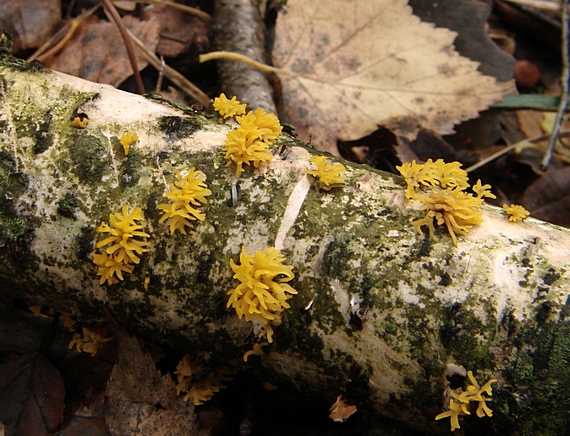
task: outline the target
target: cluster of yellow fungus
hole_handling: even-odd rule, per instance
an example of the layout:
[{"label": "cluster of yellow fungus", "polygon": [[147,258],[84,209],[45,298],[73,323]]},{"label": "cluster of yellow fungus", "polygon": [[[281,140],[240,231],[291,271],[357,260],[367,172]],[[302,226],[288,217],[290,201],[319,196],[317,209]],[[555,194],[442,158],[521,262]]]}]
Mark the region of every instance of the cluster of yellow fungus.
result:
[{"label": "cluster of yellow fungus", "polygon": [[341,185],[345,180],[341,173],[346,172],[346,168],[341,163],[328,163],[325,156],[316,156],[309,159],[318,168],[315,170],[307,170],[305,173],[317,177],[321,188],[328,191],[335,186]]},{"label": "cluster of yellow fungus", "polygon": [[[269,162],[273,157],[269,147],[281,133],[282,128],[276,115],[267,113],[263,109],[259,108],[255,112],[249,111],[247,114],[236,117],[239,127],[229,132],[227,136],[224,151],[226,152],[225,157],[227,160],[236,164],[236,176],[239,176],[244,170],[243,165],[252,165],[257,169],[261,163]],[[225,118],[236,115],[244,110],[245,105],[242,106],[234,97],[229,101],[223,93],[220,97],[214,100],[214,108]]]},{"label": "cluster of yellow fungus", "polygon": [[32,305],[27,308],[33,313],[35,317],[39,317],[40,316],[43,305]]},{"label": "cluster of yellow fungus", "polygon": [[509,215],[509,221],[513,222],[517,222],[518,220],[522,220],[526,218],[530,215],[530,212],[526,210],[523,206],[511,204],[510,206],[504,203],[503,208]]},{"label": "cluster of yellow fungus", "polygon": [[123,147],[125,156],[129,154],[130,147],[138,140],[138,135],[135,133],[127,132],[125,133],[124,133],[120,139],[120,143]]},{"label": "cluster of yellow fungus", "polygon": [[233,379],[228,375],[232,372],[226,368],[221,368],[215,371],[210,372],[206,375],[201,383],[193,383],[193,377],[201,372],[200,366],[190,358],[187,353],[182,360],[178,363],[175,373],[177,376],[177,395],[183,394],[183,401],[190,401],[195,405],[201,405],[210,400],[215,393],[226,387],[223,383]]},{"label": "cluster of yellow fungus", "polygon": [[236,116],[245,114],[246,110],[246,104],[242,104],[238,101],[236,96],[234,96],[229,100],[223,92],[219,97],[215,98],[213,102],[213,107],[224,119]]},{"label": "cluster of yellow fungus", "polygon": [[286,283],[295,278],[291,266],[283,265],[284,257],[279,250],[272,247],[257,252],[253,255],[248,255],[243,246],[240,255],[240,265],[235,264],[230,258],[230,264],[234,274],[234,278],[241,282],[237,287],[227,292],[230,296],[226,307],[234,307],[239,318],[245,317],[246,321],[256,321],[265,327],[261,335],[266,335],[268,343],[272,342],[273,329],[272,325],[280,324],[282,311],[291,306],[286,301],[298,292]]},{"label": "cluster of yellow fungus", "polygon": [[69,332],[73,332],[75,331],[75,327],[76,321],[72,318],[71,314],[66,312],[60,311],[60,314],[59,319],[62,323],[64,327],[68,329]]},{"label": "cluster of yellow fungus", "polygon": [[96,355],[98,351],[102,349],[105,343],[113,339],[112,337],[106,337],[89,329],[84,327],[82,330],[83,332],[83,336],[79,333],[74,334],[74,335],[68,346],[69,349],[71,349],[75,346],[77,351],[80,352],[90,353],[92,357]]},{"label": "cluster of yellow fungus", "polygon": [[243,358],[244,362],[247,362],[248,358],[252,355],[256,355],[261,357],[265,356],[265,354],[261,347],[268,345],[268,342],[263,342],[254,344],[252,350],[250,350],[244,353]]},{"label": "cluster of yellow fungus", "polygon": [[492,417],[492,410],[485,404],[492,399],[484,396],[485,393],[492,397],[492,391],[491,384],[496,382],[496,379],[491,379],[482,386],[480,386],[474,377],[472,371],[468,371],[468,377],[472,384],[467,387],[467,390],[459,392],[451,392],[452,399],[450,399],[449,410],[441,413],[434,418],[437,420],[450,417],[451,425],[451,431],[460,428],[459,423],[459,416],[470,415],[469,406],[470,402],[478,403],[476,411],[477,416],[481,418],[485,416]]},{"label": "cluster of yellow fungus", "polygon": [[[110,233],[111,235],[98,243],[96,248],[100,248],[110,244],[112,245],[106,248],[104,253],[94,255],[93,261],[99,267],[97,274],[100,278],[100,283],[114,284],[123,279],[123,273],[131,273],[134,268],[133,264],[137,264],[141,261],[138,256],[145,252],[148,252],[150,243],[145,239],[150,236],[142,230],[142,226],[136,222],[144,219],[142,211],[139,207],[135,208],[131,214],[128,210],[129,208],[126,204],[122,209],[122,213],[111,213],[109,217],[111,226],[104,222],[96,229],[101,233]],[[143,239],[134,239],[138,237]]]},{"label": "cluster of yellow fungus", "polygon": [[76,128],[80,129],[84,129],[88,126],[89,119],[87,115],[83,113],[77,113],[72,120],[71,125]]},{"label": "cluster of yellow fungus", "polygon": [[426,226],[429,230],[430,238],[434,239],[435,226],[445,224],[455,245],[458,241],[456,235],[464,235],[474,226],[482,223],[482,213],[479,209],[484,205],[484,197],[497,198],[490,191],[490,185],[481,185],[480,179],[472,188],[476,195],[463,191],[469,187],[467,174],[461,167],[459,162],[446,163],[441,159],[434,162],[430,159],[424,164],[418,164],[414,161],[396,167],[404,177],[407,184],[405,194],[406,198],[422,202],[422,209],[427,211],[424,218],[417,220],[412,223],[423,236],[422,226]]},{"label": "cluster of yellow fungus", "polygon": [[170,185],[170,192],[166,192],[165,196],[172,200],[172,203],[160,204],[157,207],[165,213],[160,219],[160,223],[170,219],[170,230],[171,236],[177,230],[186,235],[185,227],[192,227],[191,221],[199,220],[202,221],[205,219],[205,214],[194,207],[207,203],[206,197],[213,193],[207,187],[204,181],[206,175],[202,172],[191,168],[188,174],[183,178],[180,173],[177,176],[177,181]]}]

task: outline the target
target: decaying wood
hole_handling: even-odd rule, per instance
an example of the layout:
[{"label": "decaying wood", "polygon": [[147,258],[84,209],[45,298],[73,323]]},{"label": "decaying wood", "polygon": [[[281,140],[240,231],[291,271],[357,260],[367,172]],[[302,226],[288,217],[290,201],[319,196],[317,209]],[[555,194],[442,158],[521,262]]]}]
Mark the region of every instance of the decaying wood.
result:
[{"label": "decaying wood", "polygon": [[[217,0],[215,11],[215,42],[216,50],[228,51],[245,55],[261,63],[267,63],[267,56],[265,52],[265,32],[260,15],[259,7],[256,0]],[[228,97],[237,96],[240,101],[248,104],[250,108],[261,108],[271,113],[277,113],[272,96],[272,89],[264,73],[249,65],[229,60],[220,60],[218,64],[218,70],[222,84],[222,89]]]},{"label": "decaying wood", "polygon": [[[437,243],[421,238],[410,222],[423,214],[405,203],[401,178],[348,162],[345,186],[327,192],[319,190],[305,174],[313,149],[284,134],[274,147],[275,158],[265,167],[243,173],[237,183],[237,205],[231,205],[235,169],[226,163],[222,149],[229,128],[214,114],[187,110],[25,64],[4,59],[0,65],[0,298],[5,305],[17,300],[72,311],[81,318],[100,316],[103,303],[132,331],[192,353],[205,352],[238,369],[248,368],[241,356],[254,345],[251,326],[226,307],[227,291],[236,286],[228,260],[238,261],[242,245],[250,253],[270,247],[281,248],[296,277],[292,284],[297,291],[262,361],[277,383],[290,383],[335,398],[351,385],[356,367],[365,386],[356,402],[360,412],[370,406],[380,413],[410,423],[424,431],[449,433],[449,420],[434,421],[447,403],[445,373],[460,365],[474,372],[480,383],[494,377],[492,418],[478,419],[474,413],[462,419],[462,428],[483,427],[488,434],[509,434],[513,429],[553,434],[567,425],[570,346],[569,304],[570,286],[570,231],[533,219],[514,225],[497,208],[485,207],[484,221],[454,247],[447,233],[439,230]],[[150,234],[151,249],[125,280],[113,286],[100,285],[92,257],[102,236],[95,229],[124,205],[144,209],[144,230]],[[193,167],[205,172],[212,193],[203,209],[207,218],[195,226],[194,234],[170,236],[167,223],[159,223],[157,204],[167,202],[164,192],[177,174]],[[140,137],[126,157],[118,139],[129,130]],[[90,119],[85,130],[70,126],[75,114],[84,112]]]}]

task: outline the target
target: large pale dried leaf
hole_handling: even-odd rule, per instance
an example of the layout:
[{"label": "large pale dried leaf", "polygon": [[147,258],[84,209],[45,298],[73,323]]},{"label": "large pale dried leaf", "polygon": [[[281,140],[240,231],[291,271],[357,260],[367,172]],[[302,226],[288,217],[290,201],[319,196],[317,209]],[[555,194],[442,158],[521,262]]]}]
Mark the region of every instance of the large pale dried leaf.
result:
[{"label": "large pale dried leaf", "polygon": [[420,21],[411,11],[405,0],[327,0],[289,0],[283,13],[278,17],[273,61],[276,66],[291,73],[282,75],[283,89],[283,117],[295,125],[302,138],[311,141],[321,149],[336,152],[336,141],[354,139],[370,134],[379,124],[390,128],[398,135],[413,139],[420,127],[442,134],[452,133],[454,124],[473,117],[513,89],[512,82],[498,83],[494,78],[480,74],[477,70],[478,64],[458,55],[453,48],[454,32]]},{"label": "large pale dried leaf", "polygon": [[[132,67],[123,41],[115,24],[93,18],[83,24],[72,40],[58,56],[46,64],[49,68],[63,72],[95,82],[117,86],[132,74]],[[158,42],[159,25],[156,20],[141,21],[131,16],[125,16],[122,20],[125,26],[153,52]],[[147,66],[147,62],[137,55],[137,65],[140,70]]]},{"label": "large pale dried leaf", "polygon": [[437,26],[446,28],[458,33],[454,41],[455,49],[463,56],[481,63],[478,69],[484,74],[492,76],[501,81],[513,79],[515,58],[498,47],[488,35],[486,25],[492,8],[483,1],[463,0],[440,0],[436,2],[421,0],[409,0],[409,4],[413,9],[413,13],[425,21],[433,23]]}]

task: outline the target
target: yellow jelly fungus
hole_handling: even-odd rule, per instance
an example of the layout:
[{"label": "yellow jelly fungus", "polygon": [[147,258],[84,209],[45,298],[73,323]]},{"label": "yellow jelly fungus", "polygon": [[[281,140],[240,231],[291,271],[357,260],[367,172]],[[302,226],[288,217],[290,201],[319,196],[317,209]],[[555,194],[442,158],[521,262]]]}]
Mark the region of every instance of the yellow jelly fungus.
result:
[{"label": "yellow jelly fungus", "polygon": [[269,144],[258,139],[250,131],[240,128],[232,130],[228,133],[224,150],[226,152],[225,157],[228,161],[236,163],[236,176],[239,176],[241,172],[245,171],[242,165],[252,165],[257,168],[263,163],[271,161],[273,156],[269,149]]},{"label": "yellow jelly fungus", "polygon": [[102,277],[100,279],[100,285],[107,281],[109,285],[116,284],[120,280],[124,280],[123,273],[133,273],[134,265],[117,260],[115,256],[110,256],[104,253],[99,254],[94,254],[93,261],[99,268],[98,269],[97,275]]},{"label": "yellow jelly fungus", "polygon": [[487,398],[484,394],[492,396],[492,391],[491,384],[498,381],[492,378],[481,387],[474,377],[472,371],[468,371],[468,378],[472,384],[468,386],[466,390],[462,391],[461,393],[451,392],[452,399],[450,399],[449,410],[441,413],[434,418],[437,420],[450,417],[451,421],[451,431],[460,428],[458,418],[461,416],[470,415],[468,408],[469,402],[477,402],[478,406],[476,412],[477,416],[481,418],[485,416],[492,417],[492,410],[485,404],[493,399]]},{"label": "yellow jelly fungus", "polygon": [[310,161],[318,168],[315,170],[307,170],[306,173],[318,178],[321,188],[328,191],[333,187],[344,183],[344,176],[341,176],[341,173],[346,172],[346,168],[341,163],[326,163],[326,156],[315,156],[310,158]]},{"label": "yellow jelly fungus", "polygon": [[516,205],[512,204],[509,206],[505,203],[502,208],[510,215],[508,220],[512,222],[516,222],[519,220],[523,220],[529,216],[530,212],[520,205]]},{"label": "yellow jelly fungus", "polygon": [[[150,250],[149,245],[151,243],[146,240],[150,235],[142,231],[142,226],[135,222],[144,219],[141,208],[136,208],[130,214],[126,205],[122,209],[122,213],[110,213],[110,226],[106,223],[102,223],[97,230],[101,233],[110,233],[111,235],[98,243],[96,248],[100,248],[110,244],[112,245],[106,248],[103,253],[94,254],[93,261],[99,268],[97,274],[100,278],[100,285],[106,282],[110,285],[118,283],[118,280],[123,280],[123,273],[131,273],[135,267],[132,263],[138,264],[140,261],[139,255]],[[137,237],[145,238],[144,240],[134,239]]]},{"label": "yellow jelly fungus", "polygon": [[223,92],[220,96],[214,99],[213,104],[214,109],[225,119],[233,116],[245,114],[246,110],[246,104],[241,104],[237,99],[235,95],[229,100]]},{"label": "yellow jelly fungus", "polygon": [[445,224],[454,244],[458,243],[457,235],[466,235],[473,226],[480,224],[483,220],[480,209],[484,203],[483,197],[496,198],[490,191],[490,185],[481,185],[480,179],[472,188],[476,195],[463,191],[469,187],[467,173],[459,167],[462,165],[458,162],[446,163],[440,159],[434,162],[430,159],[424,164],[418,164],[414,161],[396,167],[404,177],[407,185],[405,192],[406,198],[419,201],[426,212],[424,217],[412,223],[420,234],[423,235],[422,227],[427,226],[431,239],[436,239],[434,235],[435,227]]},{"label": "yellow jelly fungus", "polygon": [[133,133],[128,132],[124,133],[120,139],[120,142],[123,147],[125,155],[126,156],[128,156],[130,148],[138,139],[138,135],[134,133]]},{"label": "yellow jelly fungus", "polygon": [[87,125],[89,120],[87,115],[82,113],[80,113],[75,116],[72,121],[71,125],[74,127],[82,129],[86,128]]},{"label": "yellow jelly fungus", "polygon": [[75,327],[76,322],[71,316],[71,314],[66,312],[60,311],[60,313],[59,320],[62,322],[63,326],[69,330],[69,332],[74,332],[75,330],[74,325]]},{"label": "yellow jelly fungus", "polygon": [[237,121],[242,129],[250,132],[250,134],[260,140],[269,144],[273,143],[282,132],[282,127],[276,115],[270,113],[266,113],[264,109],[258,108],[253,114],[252,110],[245,115],[236,118]]},{"label": "yellow jelly fungus", "polygon": [[449,403],[449,410],[443,412],[436,416],[435,420],[437,420],[445,418],[450,417],[451,425],[451,431],[453,431],[460,428],[458,417],[469,413],[464,407],[464,406],[460,404],[455,402],[451,399]]},{"label": "yellow jelly fungus", "polygon": [[128,210],[129,208],[126,204],[122,209],[122,213],[111,213],[109,216],[111,227],[106,223],[102,223],[97,230],[101,233],[109,233],[112,235],[96,244],[98,249],[109,244],[113,244],[105,250],[107,254],[114,255],[114,259],[119,262],[126,263],[132,262],[137,264],[141,261],[137,255],[149,251],[150,241],[134,239],[136,237],[148,238],[150,235],[142,231],[142,226],[134,221],[144,220],[144,218],[141,207],[135,208],[131,214]]},{"label": "yellow jelly fungus", "polygon": [[71,349],[75,346],[77,351],[80,352],[90,353],[92,357],[96,355],[98,351],[104,347],[105,343],[113,339],[112,337],[105,338],[100,334],[93,331],[87,328],[83,328],[83,335],[76,333],[73,337],[68,346],[69,349]]},{"label": "yellow jelly fungus", "polygon": [[160,220],[161,223],[170,219],[170,234],[172,235],[177,230],[186,235],[186,231],[185,227],[193,227],[191,221],[199,220],[204,221],[206,215],[195,207],[207,203],[206,197],[212,194],[204,181],[205,175],[203,172],[191,168],[188,174],[183,178],[180,173],[177,176],[177,181],[170,185],[170,192],[166,192],[165,196],[174,202],[159,204],[158,207],[164,213]]},{"label": "yellow jelly fungus", "polygon": [[255,113],[251,111],[246,114],[235,118],[240,127],[229,132],[227,136],[224,148],[226,161],[227,160],[236,164],[236,176],[239,176],[244,170],[243,165],[253,165],[256,169],[263,163],[271,161],[274,155],[269,151],[269,147],[277,138],[282,133],[282,128],[277,117],[273,114],[266,113],[263,109],[257,109]]},{"label": "yellow jelly fungus", "polygon": [[28,309],[33,313],[35,317],[39,317],[43,306],[41,305],[33,305],[28,307]]},{"label": "yellow jelly fungus", "polygon": [[[232,377],[227,376],[232,372],[226,368],[220,368],[214,371],[209,372],[204,378],[203,371],[197,363],[192,360],[188,354],[178,363],[176,372],[174,372],[177,376],[177,395],[184,395],[182,399],[185,401],[190,401],[195,405],[201,405],[212,398],[215,393],[226,387],[223,382],[231,381]],[[199,374],[202,381],[198,383],[193,383],[193,376]]]},{"label": "yellow jelly fungus", "polygon": [[250,355],[256,355],[262,357],[266,354],[262,351],[262,347],[268,345],[268,343],[267,342],[263,342],[261,343],[257,343],[253,345],[253,349],[248,351],[245,354],[244,352],[243,359],[246,363]]},{"label": "yellow jelly fungus", "polygon": [[239,265],[230,260],[230,265],[234,273],[234,278],[241,282],[237,287],[227,292],[229,296],[227,307],[234,307],[239,318],[245,317],[246,321],[257,321],[266,327],[261,334],[267,336],[267,341],[271,344],[273,331],[271,324],[279,324],[282,312],[291,306],[286,301],[298,292],[286,283],[295,278],[291,266],[283,265],[284,258],[279,250],[272,247],[257,252],[253,255],[248,255],[242,246]]}]

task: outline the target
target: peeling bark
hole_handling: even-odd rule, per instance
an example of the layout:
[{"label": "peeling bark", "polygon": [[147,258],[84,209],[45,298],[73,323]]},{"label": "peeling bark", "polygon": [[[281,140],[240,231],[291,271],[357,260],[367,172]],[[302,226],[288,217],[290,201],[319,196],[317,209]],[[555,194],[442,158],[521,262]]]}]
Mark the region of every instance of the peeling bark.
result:
[{"label": "peeling bark", "polygon": [[[568,427],[570,338],[570,267],[570,231],[530,218],[522,224],[510,223],[499,209],[485,207],[484,222],[454,246],[445,231],[437,231],[438,242],[423,240],[410,223],[423,214],[405,204],[403,181],[398,177],[348,162],[346,186],[326,192],[317,190],[305,173],[314,150],[284,134],[274,146],[275,158],[265,167],[244,172],[239,179],[237,205],[232,207],[231,194],[234,168],[227,165],[222,149],[229,126],[207,112],[199,113],[21,63],[0,61],[0,300],[7,304],[17,300],[73,311],[82,317],[99,316],[103,302],[130,330],[189,352],[207,352],[238,368],[246,368],[241,355],[252,347],[251,326],[226,307],[227,291],[236,286],[228,260],[237,261],[242,245],[249,254],[274,245],[281,249],[297,276],[291,284],[297,290],[262,363],[278,382],[291,383],[334,397],[354,383],[354,367],[359,369],[358,381],[364,386],[355,400],[360,411],[368,407],[431,433],[449,433],[449,420],[433,421],[446,405],[446,368],[452,363],[473,371],[481,383],[493,377],[493,418],[478,419],[474,414],[461,420],[462,427],[506,434],[537,431],[550,435]],[[100,285],[92,257],[102,236],[95,229],[126,204],[144,209],[144,230],[151,234],[152,248],[124,281],[112,286]],[[164,192],[177,173],[193,167],[205,172],[212,193],[203,209],[207,219],[195,226],[195,234],[170,236],[167,223],[159,223],[158,203],[167,202]],[[125,157],[119,138],[127,131],[137,133],[139,140]],[[90,122],[85,129],[72,128],[70,119],[78,112],[87,114]]]}]

